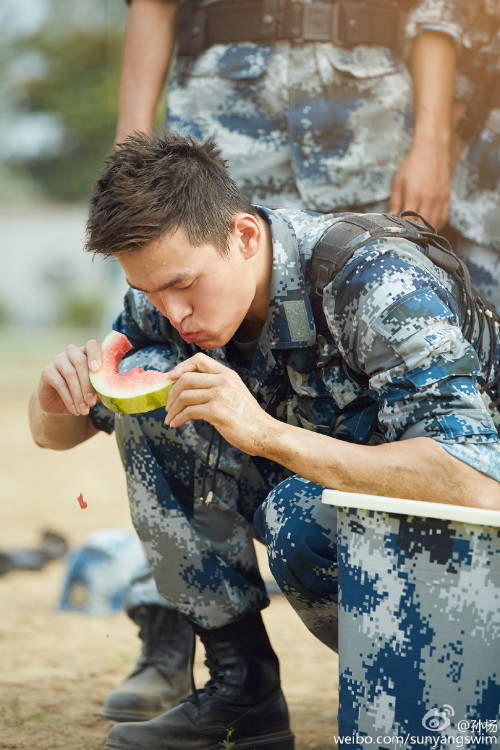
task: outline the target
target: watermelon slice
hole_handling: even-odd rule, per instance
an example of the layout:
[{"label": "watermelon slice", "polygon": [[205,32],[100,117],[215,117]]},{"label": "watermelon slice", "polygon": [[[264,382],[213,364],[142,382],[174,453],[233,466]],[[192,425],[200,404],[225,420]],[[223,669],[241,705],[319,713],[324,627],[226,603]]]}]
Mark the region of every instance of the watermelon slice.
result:
[{"label": "watermelon slice", "polygon": [[104,405],[114,412],[133,414],[150,411],[166,405],[168,392],[174,383],[165,374],[155,370],[145,370],[141,368],[135,368],[122,374],[118,374],[118,363],[122,358],[132,347],[126,336],[116,331],[111,331],[106,337],[102,343],[103,364],[97,372],[88,371],[91,383]]}]

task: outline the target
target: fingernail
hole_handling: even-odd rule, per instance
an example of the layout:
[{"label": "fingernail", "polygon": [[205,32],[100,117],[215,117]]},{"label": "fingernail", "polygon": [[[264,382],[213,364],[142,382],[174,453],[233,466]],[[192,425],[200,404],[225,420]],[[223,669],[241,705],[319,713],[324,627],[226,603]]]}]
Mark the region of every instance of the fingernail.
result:
[{"label": "fingernail", "polygon": [[96,402],[97,398],[96,394],[92,393],[88,393],[86,397],[86,401],[89,406],[94,405]]},{"label": "fingernail", "polygon": [[73,404],[71,407],[71,413],[72,411],[73,415],[78,416],[79,414],[78,410],[77,409]]},{"label": "fingernail", "polygon": [[88,408],[87,404],[83,403],[79,405],[79,408],[80,414],[85,415],[88,413]]},{"label": "fingernail", "polygon": [[92,360],[90,364],[90,368],[93,372],[97,371],[100,367],[100,363],[96,360]]}]

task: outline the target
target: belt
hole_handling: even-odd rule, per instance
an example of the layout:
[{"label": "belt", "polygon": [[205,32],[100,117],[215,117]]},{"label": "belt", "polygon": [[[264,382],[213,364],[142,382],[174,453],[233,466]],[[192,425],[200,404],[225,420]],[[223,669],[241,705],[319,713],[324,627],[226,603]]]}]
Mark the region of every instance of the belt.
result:
[{"label": "belt", "polygon": [[195,56],[214,44],[226,44],[246,42],[267,43],[286,40],[298,43],[305,42],[330,42],[342,46],[351,47],[363,44],[383,46],[396,50],[400,47],[404,27],[405,13],[395,4],[388,2],[364,2],[360,0],[337,0],[331,3],[319,2],[306,3],[292,0],[258,0],[254,2],[217,2],[192,12],[187,20],[180,19],[178,34],[180,55]]}]

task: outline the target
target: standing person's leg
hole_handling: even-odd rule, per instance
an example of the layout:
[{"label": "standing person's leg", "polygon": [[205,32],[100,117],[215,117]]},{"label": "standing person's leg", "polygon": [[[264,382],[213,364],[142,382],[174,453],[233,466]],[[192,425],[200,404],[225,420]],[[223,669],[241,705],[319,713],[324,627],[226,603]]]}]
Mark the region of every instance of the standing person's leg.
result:
[{"label": "standing person's leg", "polygon": [[466,264],[470,272],[473,285],[485,301],[491,303],[500,314],[500,251],[470,240],[461,235],[457,235],[454,244],[454,249],[457,254]]},{"label": "standing person's leg", "polygon": [[126,602],[126,613],[139,627],[139,637],[142,643],[141,654],[130,675],[111,692],[104,701],[101,716],[114,721],[148,721],[176,704],[191,691],[190,670],[190,660],[194,644],[194,632],[190,623],[167,603],[164,597],[159,594],[148,563],[130,581]]}]

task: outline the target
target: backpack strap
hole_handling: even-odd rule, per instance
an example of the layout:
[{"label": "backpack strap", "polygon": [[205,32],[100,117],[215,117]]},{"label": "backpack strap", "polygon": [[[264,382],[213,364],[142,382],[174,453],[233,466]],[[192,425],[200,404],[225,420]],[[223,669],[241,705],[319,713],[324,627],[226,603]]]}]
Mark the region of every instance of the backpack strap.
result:
[{"label": "backpack strap", "polygon": [[450,248],[449,253],[441,248],[431,246],[427,234],[437,235],[433,227],[419,224],[403,219],[406,214],[416,215],[411,212],[405,212],[398,217],[387,214],[373,214],[365,215],[353,213],[346,213],[343,219],[328,228],[313,249],[309,270],[309,277],[311,285],[311,301],[316,327],[319,333],[327,336],[329,331],[323,311],[323,290],[343,268],[359,248],[376,239],[399,236],[419,244],[425,248],[431,248],[432,252],[426,253],[435,264],[445,267],[450,274],[458,269],[458,260]]},{"label": "backpack strap", "polygon": [[[478,378],[481,389],[489,393],[494,408],[500,409],[500,399],[497,393],[500,383],[500,368],[495,368],[500,325],[500,318],[494,307],[484,301],[473,287],[469,271],[465,264],[453,251],[447,239],[437,234],[435,228],[416,212],[405,211],[398,216],[387,214],[366,214],[346,213],[344,218],[329,227],[313,249],[311,260],[309,265],[310,299],[317,332],[326,337],[331,335],[323,309],[323,290],[349,261],[357,250],[375,239],[397,237],[411,241],[421,246],[426,257],[449,274],[456,276],[462,291],[462,302],[465,313],[462,331],[465,337],[474,347],[480,359],[483,348],[483,333],[486,327],[489,332],[489,354],[485,375]],[[422,224],[406,217],[418,217]],[[474,334],[477,323],[478,329],[477,338]]]}]

